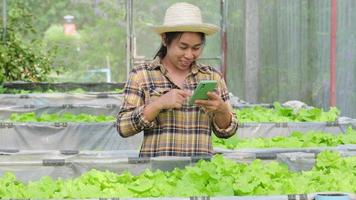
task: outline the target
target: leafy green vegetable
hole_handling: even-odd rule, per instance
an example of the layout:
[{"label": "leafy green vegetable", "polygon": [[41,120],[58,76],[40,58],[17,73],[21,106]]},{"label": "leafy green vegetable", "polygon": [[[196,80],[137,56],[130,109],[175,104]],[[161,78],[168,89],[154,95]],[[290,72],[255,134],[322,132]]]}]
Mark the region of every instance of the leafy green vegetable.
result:
[{"label": "leafy green vegetable", "polygon": [[265,107],[257,106],[250,108],[237,109],[236,111],[239,122],[331,122],[336,121],[339,115],[340,115],[340,111],[335,107],[331,107],[328,112],[324,112],[323,109],[315,108],[310,109],[302,108],[296,112],[291,108],[286,107],[282,107],[279,102],[275,102],[273,110]]},{"label": "leafy green vegetable", "polygon": [[345,144],[356,144],[356,131],[349,127],[347,129],[345,134],[335,134],[327,133],[319,131],[309,131],[303,134],[303,133],[295,131],[289,136],[279,136],[268,138],[259,137],[257,138],[251,138],[245,139],[237,137],[232,137],[228,139],[224,139],[218,138],[213,134],[213,147],[220,147],[229,149],[252,148],[270,148],[274,147],[285,148],[315,147],[335,146]]},{"label": "leafy green vegetable", "polygon": [[47,114],[45,113],[38,116],[33,112],[28,112],[30,113],[24,113],[20,114],[16,113],[12,113],[10,117],[10,121],[17,122],[108,122],[115,121],[115,117],[113,116],[99,115],[95,115],[83,114],[75,115],[70,113],[58,114]]},{"label": "leafy green vegetable", "polygon": [[12,173],[5,173],[0,179],[0,198],[82,198],[102,198],[125,197],[129,198],[152,197],[178,197],[201,196],[229,196],[252,195],[302,194],[325,191],[356,192],[356,176],[355,172],[356,164],[356,157],[341,158],[339,153],[335,152],[326,151],[319,154],[316,161],[316,165],[310,171],[294,172],[289,171],[287,166],[274,161],[266,163],[259,160],[254,160],[250,164],[244,163],[238,163],[232,160],[226,159],[220,155],[214,156],[210,162],[201,160],[194,166],[190,166],[183,169],[176,169],[171,172],[154,171],[146,170],[138,176],[134,176],[127,171],[121,174],[117,174],[109,171],[100,171],[93,169],[74,179],[63,180],[61,179],[54,180],[49,177],[43,177],[39,180],[25,184],[17,180]]}]

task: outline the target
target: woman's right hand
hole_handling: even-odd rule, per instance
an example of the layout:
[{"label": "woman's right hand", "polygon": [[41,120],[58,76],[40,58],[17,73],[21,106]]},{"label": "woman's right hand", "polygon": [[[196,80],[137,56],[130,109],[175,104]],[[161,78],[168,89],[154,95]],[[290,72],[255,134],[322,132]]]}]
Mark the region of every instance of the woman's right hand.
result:
[{"label": "woman's right hand", "polygon": [[173,89],[163,95],[157,99],[157,102],[160,107],[160,109],[166,109],[177,108],[181,108],[183,103],[186,101],[189,96],[191,96],[190,92],[178,89]]},{"label": "woman's right hand", "polygon": [[164,94],[154,101],[146,106],[144,111],[143,113],[144,117],[143,118],[147,121],[151,122],[155,119],[162,109],[182,108],[182,105],[191,94],[189,92],[182,90],[177,89],[173,89],[168,92]]}]

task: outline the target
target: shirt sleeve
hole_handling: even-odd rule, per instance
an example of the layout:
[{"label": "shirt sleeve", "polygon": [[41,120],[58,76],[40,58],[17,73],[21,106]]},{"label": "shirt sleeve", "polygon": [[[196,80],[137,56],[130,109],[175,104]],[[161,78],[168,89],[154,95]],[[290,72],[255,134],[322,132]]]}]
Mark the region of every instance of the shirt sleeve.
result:
[{"label": "shirt sleeve", "polygon": [[127,82],[124,89],[124,98],[123,103],[117,116],[117,130],[119,134],[123,137],[128,137],[136,134],[142,131],[142,130],[151,128],[156,126],[156,121],[149,122],[144,119],[143,113],[145,106],[144,104],[145,100],[145,94],[142,88],[139,83],[140,83],[140,79],[139,74],[135,71],[131,71],[129,79]]},{"label": "shirt sleeve", "polygon": [[[217,124],[214,122],[214,118],[212,121],[212,129],[216,136],[220,138],[228,138],[232,136],[236,133],[238,126],[238,122],[236,113],[233,111],[230,112],[231,118],[231,122],[229,126],[227,128],[223,129],[219,128]],[[218,92],[223,100],[224,101],[229,104],[230,104],[230,107],[232,107],[229,101],[229,94],[224,80],[219,75],[218,86]]]}]

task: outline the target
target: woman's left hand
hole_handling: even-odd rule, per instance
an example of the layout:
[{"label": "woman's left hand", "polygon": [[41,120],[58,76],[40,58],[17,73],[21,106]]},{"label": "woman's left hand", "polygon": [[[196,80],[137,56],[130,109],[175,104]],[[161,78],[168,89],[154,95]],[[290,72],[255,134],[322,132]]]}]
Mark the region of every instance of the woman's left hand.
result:
[{"label": "woman's left hand", "polygon": [[215,93],[211,92],[208,92],[207,95],[209,99],[207,100],[196,100],[195,103],[197,106],[201,106],[205,111],[209,113],[211,112],[215,114],[220,114],[224,115],[229,113],[230,112],[229,105],[225,102],[224,102],[220,96]]}]

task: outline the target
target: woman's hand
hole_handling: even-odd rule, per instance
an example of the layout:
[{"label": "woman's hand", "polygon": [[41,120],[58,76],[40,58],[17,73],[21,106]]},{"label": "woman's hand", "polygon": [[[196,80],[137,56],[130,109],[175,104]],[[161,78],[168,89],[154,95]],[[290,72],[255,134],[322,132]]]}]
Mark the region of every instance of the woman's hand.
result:
[{"label": "woman's hand", "polygon": [[197,100],[196,99],[195,104],[202,107],[207,113],[213,113],[213,117],[214,121],[218,127],[223,129],[229,127],[231,123],[232,119],[231,111],[232,109],[230,105],[222,100],[222,98],[218,95],[212,92],[208,92],[208,100]]},{"label": "woman's hand", "polygon": [[163,95],[157,99],[156,103],[159,105],[160,109],[166,109],[177,108],[181,108],[183,103],[186,101],[189,96],[191,96],[190,92],[178,89],[173,89]]},{"label": "woman's hand", "polygon": [[225,102],[224,102],[220,96],[212,92],[208,92],[207,94],[209,99],[207,100],[196,100],[195,103],[197,106],[201,106],[206,112],[211,112],[215,114],[223,114],[221,115],[227,114],[230,112],[229,105]]},{"label": "woman's hand", "polygon": [[160,112],[162,109],[181,108],[183,103],[191,94],[189,92],[182,90],[177,89],[173,89],[168,92],[164,94],[154,101],[146,106],[143,113],[144,117],[144,119],[150,122],[154,120]]}]

